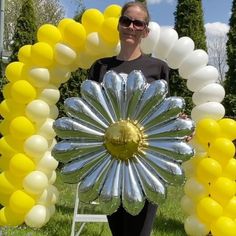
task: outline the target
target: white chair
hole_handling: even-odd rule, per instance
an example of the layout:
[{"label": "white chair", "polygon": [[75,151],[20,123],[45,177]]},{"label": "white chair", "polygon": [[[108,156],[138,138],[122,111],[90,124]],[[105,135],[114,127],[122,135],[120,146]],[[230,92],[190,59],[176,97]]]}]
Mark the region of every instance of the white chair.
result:
[{"label": "white chair", "polygon": [[[86,223],[98,222],[101,223],[107,222],[107,218],[106,215],[100,214],[83,214],[83,209],[81,209],[81,213],[78,213],[79,209],[79,202],[80,204],[78,193],[79,183],[77,186],[76,193],[75,202],[73,219],[72,223],[71,236],[79,236],[83,229]],[[77,222],[81,222],[82,223],[78,231],[77,233],[75,227]],[[97,205],[99,203],[94,202],[90,203],[93,205]]]}]

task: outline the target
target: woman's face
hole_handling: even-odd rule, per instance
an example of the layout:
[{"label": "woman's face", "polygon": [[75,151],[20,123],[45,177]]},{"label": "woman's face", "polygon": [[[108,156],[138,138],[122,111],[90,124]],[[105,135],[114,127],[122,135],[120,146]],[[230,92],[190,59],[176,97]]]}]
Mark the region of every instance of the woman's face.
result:
[{"label": "woman's face", "polygon": [[[135,22],[131,22],[129,26],[124,26],[120,23],[118,26],[118,29],[120,34],[120,38],[121,42],[123,42],[133,44],[138,44],[140,43],[142,38],[146,37],[148,34],[148,28],[146,24],[142,30],[142,28],[134,26]],[[146,13],[140,8],[137,6],[131,6],[124,12],[124,16],[125,16],[132,20],[132,21],[136,20],[140,21],[145,22],[146,17]]]}]

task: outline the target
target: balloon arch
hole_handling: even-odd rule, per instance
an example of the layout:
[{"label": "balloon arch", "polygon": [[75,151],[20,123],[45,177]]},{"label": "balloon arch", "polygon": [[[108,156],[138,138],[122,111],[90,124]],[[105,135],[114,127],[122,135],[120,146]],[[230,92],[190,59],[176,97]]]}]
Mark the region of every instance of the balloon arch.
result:
[{"label": "balloon arch", "polygon": [[[48,24],[42,25],[38,30],[37,35],[38,43],[21,47],[18,53],[18,60],[9,64],[6,69],[6,76],[9,82],[3,89],[4,99],[0,105],[0,114],[4,118],[1,123],[0,130],[3,136],[0,140],[0,167],[2,171],[0,175],[0,203],[4,206],[0,211],[0,225],[5,226],[19,225],[25,222],[28,226],[39,228],[46,224],[54,213],[59,192],[55,186],[57,162],[51,154],[52,149],[56,143],[53,124],[58,115],[58,109],[56,105],[60,97],[59,86],[70,78],[70,73],[79,68],[88,69],[95,60],[99,58],[115,55],[119,52],[119,36],[117,30],[118,18],[120,14],[121,7],[117,5],[109,5],[102,14],[98,9],[89,9],[84,12],[81,23],[76,22],[72,19],[66,18],[60,21],[58,26]],[[206,235],[211,231],[212,235],[233,235],[232,232],[236,232],[236,183],[236,171],[235,148],[232,141],[236,138],[236,122],[231,119],[224,118],[225,110],[221,103],[225,95],[224,87],[217,83],[218,73],[216,68],[208,64],[208,55],[204,50],[196,49],[193,40],[188,37],[179,37],[174,29],[161,27],[155,22],[149,22],[150,35],[142,41],[141,45],[143,52],[166,61],[170,68],[178,69],[180,76],[187,80],[187,88],[193,92],[192,100],[195,105],[191,114],[191,118],[196,124],[196,130],[193,138],[190,142],[195,149],[195,156],[182,164],[186,178],[181,206],[186,214],[185,227],[187,235]]]}]

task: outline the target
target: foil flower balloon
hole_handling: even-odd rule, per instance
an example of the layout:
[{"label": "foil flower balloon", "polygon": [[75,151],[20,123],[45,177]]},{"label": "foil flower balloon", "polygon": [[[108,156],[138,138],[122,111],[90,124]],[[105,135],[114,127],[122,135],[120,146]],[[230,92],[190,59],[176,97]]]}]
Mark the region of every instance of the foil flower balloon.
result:
[{"label": "foil flower balloon", "polygon": [[65,109],[68,117],[63,117],[55,121],[54,128],[58,136],[63,140],[57,143],[52,151],[55,158],[64,164],[61,174],[66,183],[79,183],[79,196],[81,201],[88,202],[96,200],[104,204],[104,213],[110,214],[117,210],[121,203],[129,214],[135,215],[139,213],[143,207],[146,199],[158,205],[166,197],[167,189],[167,184],[177,184],[182,182],[184,178],[181,163],[193,156],[194,151],[185,141],[186,136],[191,135],[194,129],[193,122],[189,119],[182,119],[179,114],[184,110],[185,101],[179,97],[166,97],[168,89],[166,81],[158,80],[148,84],[141,71],[133,71],[125,78],[113,71],[108,71],[104,76],[102,84],[89,80],[84,81],[81,86],[81,98],[68,98],[65,102]]}]

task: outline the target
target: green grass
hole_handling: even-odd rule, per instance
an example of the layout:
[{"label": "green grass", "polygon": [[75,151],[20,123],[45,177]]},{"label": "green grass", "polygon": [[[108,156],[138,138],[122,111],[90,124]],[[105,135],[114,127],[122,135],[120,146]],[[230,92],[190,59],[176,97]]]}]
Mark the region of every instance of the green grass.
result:
[{"label": "green grass", "polygon": [[[2,236],[70,236],[73,213],[76,185],[71,185],[65,184],[60,180],[60,176],[58,176],[55,186],[57,187],[60,192],[60,198],[58,203],[56,207],[56,213],[45,226],[39,229],[33,229],[28,227],[24,225],[17,227],[6,227],[2,228]],[[181,187],[170,187],[169,190],[167,200],[158,209],[157,216],[154,223],[153,231],[152,236],[182,236],[186,235],[183,225],[184,216],[180,206],[180,200],[183,193],[181,192],[183,191]],[[111,236],[111,234],[107,223],[89,223],[85,225],[85,226],[80,236]],[[96,211],[99,209],[92,209]],[[79,226],[79,223],[76,224]]]}]

